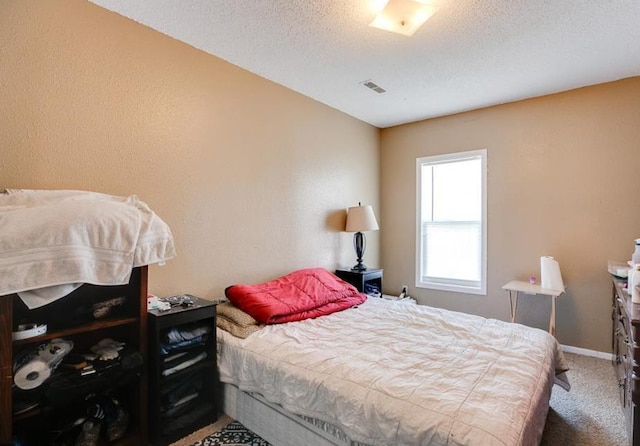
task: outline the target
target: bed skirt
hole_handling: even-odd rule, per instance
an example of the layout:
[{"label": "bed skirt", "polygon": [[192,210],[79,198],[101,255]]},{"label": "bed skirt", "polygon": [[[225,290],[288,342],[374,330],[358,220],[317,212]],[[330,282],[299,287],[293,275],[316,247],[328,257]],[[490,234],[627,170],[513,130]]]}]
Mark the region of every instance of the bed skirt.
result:
[{"label": "bed skirt", "polygon": [[338,428],[328,423],[313,419],[292,414],[278,405],[268,402],[258,394],[240,391],[234,384],[223,383],[223,397],[222,412],[240,422],[246,427],[273,445],[282,446],[367,446],[360,443],[352,441]]}]

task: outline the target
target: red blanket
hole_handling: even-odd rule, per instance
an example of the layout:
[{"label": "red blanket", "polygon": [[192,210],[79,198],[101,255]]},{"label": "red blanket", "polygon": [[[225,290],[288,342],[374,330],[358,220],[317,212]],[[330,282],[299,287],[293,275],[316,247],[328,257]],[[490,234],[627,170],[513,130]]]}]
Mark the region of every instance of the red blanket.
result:
[{"label": "red blanket", "polygon": [[312,318],[343,310],[366,301],[366,295],[359,293],[356,288],[340,279],[326,270],[321,268],[299,270],[271,281],[255,285],[235,285],[228,287],[225,291],[226,296],[234,305],[250,315],[261,323],[270,324],[289,322]]}]

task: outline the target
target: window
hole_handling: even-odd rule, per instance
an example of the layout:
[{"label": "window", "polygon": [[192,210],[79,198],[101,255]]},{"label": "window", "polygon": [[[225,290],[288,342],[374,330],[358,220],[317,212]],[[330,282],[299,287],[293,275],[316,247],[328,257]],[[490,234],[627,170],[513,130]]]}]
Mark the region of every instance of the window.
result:
[{"label": "window", "polygon": [[486,149],[466,152],[417,158],[417,228],[416,283],[417,287],[486,295],[486,188],[487,154]]}]

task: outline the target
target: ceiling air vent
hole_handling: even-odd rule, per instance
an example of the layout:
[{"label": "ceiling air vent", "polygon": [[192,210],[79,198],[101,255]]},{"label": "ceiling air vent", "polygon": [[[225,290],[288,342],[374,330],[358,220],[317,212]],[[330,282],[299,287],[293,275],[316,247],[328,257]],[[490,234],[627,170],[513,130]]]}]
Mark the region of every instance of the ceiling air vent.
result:
[{"label": "ceiling air vent", "polygon": [[364,86],[378,93],[383,93],[387,91],[370,80],[368,80],[366,81],[361,82]]}]

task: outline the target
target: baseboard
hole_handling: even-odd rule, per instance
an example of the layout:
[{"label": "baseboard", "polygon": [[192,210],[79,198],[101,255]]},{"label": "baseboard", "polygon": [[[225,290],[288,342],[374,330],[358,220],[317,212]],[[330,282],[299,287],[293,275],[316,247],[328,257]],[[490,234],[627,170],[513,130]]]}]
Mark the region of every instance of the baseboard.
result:
[{"label": "baseboard", "polygon": [[602,359],[611,360],[614,358],[612,353],[603,352],[571,346],[561,345],[563,351],[565,352],[572,353],[580,355],[594,357]]}]

